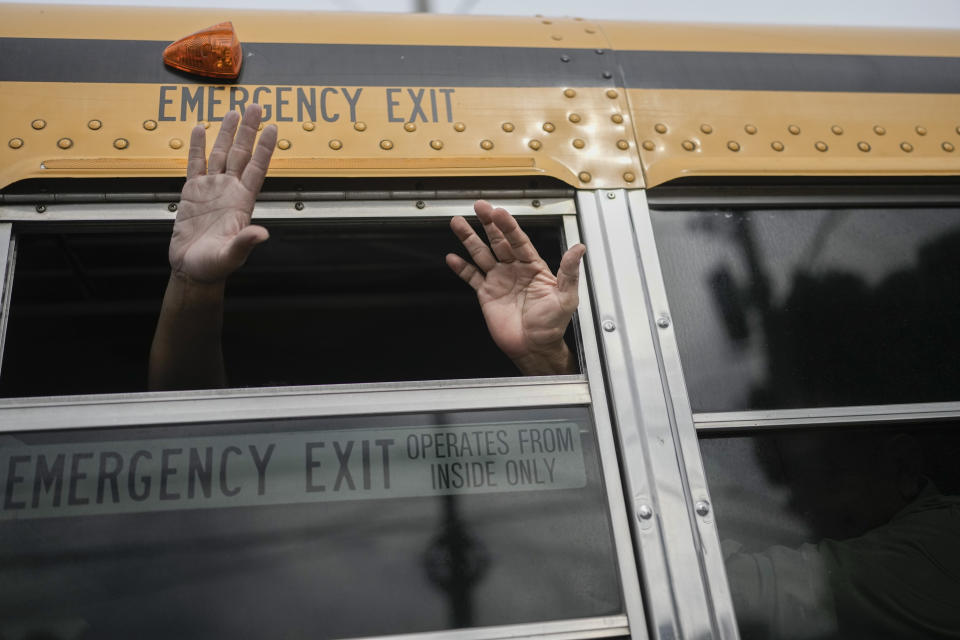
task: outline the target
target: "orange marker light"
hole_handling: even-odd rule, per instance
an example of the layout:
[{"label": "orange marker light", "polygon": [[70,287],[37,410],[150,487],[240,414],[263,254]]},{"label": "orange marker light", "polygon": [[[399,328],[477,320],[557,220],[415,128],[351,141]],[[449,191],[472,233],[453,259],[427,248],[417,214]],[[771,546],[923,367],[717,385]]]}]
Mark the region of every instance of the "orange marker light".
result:
[{"label": "orange marker light", "polygon": [[207,28],[174,42],[165,49],[163,56],[164,62],[171,67],[194,74],[217,78],[235,79],[239,74],[242,63],[242,49],[231,22],[227,21]]}]

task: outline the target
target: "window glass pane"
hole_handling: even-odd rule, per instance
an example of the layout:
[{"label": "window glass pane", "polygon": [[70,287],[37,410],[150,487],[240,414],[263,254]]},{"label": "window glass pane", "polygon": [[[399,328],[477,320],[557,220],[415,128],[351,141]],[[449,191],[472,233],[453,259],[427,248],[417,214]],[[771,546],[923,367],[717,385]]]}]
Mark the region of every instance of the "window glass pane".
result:
[{"label": "window glass pane", "polygon": [[623,612],[611,531],[593,426],[587,408],[541,409],[305,419],[6,435],[0,450],[3,509],[0,513],[0,637],[159,638],[334,638],[613,615]]},{"label": "window glass pane", "polygon": [[680,211],[653,211],[654,229],[692,404],[695,411],[714,411],[960,400],[960,297],[960,212],[956,209],[824,209],[820,210]]},{"label": "window glass pane", "polygon": [[[265,221],[271,236],[227,282],[223,330],[224,357],[229,385],[239,387],[516,376],[519,372],[489,337],[474,291],[447,268],[443,257],[449,252],[466,255],[444,220],[407,222],[401,221],[288,223]],[[56,395],[146,391],[148,354],[169,272],[167,257],[170,227],[141,231],[113,231],[87,227],[60,234],[20,232],[12,301],[0,387],[0,396]],[[546,261],[556,270],[562,250],[562,234],[558,221],[524,220],[524,227]]]},{"label": "window glass pane", "polygon": [[956,607],[960,584],[960,453],[960,424],[936,427],[882,428],[835,428],[704,437],[700,441],[741,635],[745,638],[910,638],[953,637],[960,634],[960,608]]}]

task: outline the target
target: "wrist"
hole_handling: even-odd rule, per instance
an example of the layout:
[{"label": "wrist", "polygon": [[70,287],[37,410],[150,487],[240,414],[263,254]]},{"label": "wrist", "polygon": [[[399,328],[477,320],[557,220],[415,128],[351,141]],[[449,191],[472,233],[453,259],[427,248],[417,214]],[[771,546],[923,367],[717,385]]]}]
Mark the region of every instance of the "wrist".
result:
[{"label": "wrist", "polygon": [[577,370],[575,356],[564,341],[560,340],[559,342],[542,349],[533,350],[521,355],[511,357],[511,359],[521,372],[528,376],[573,374]]}]

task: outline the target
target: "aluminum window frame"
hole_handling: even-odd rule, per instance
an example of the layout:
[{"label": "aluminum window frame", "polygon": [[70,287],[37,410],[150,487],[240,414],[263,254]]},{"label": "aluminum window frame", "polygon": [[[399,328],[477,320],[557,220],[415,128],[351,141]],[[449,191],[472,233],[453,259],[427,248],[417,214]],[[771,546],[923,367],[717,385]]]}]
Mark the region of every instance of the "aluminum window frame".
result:
[{"label": "aluminum window frame", "polygon": [[[0,399],[0,433],[57,429],[113,428],[157,424],[214,422],[231,419],[353,415],[556,406],[585,406],[593,420],[624,608],[620,615],[378,637],[428,640],[441,637],[459,640],[480,640],[510,638],[594,638],[629,635],[637,640],[647,639],[647,625],[623,497],[619,464],[607,404],[587,279],[580,278],[581,304],[574,321],[579,343],[580,375],[400,382],[188,391],[176,391]],[[308,202],[299,211],[293,202],[258,202],[256,218],[280,220],[437,219],[465,213],[464,200],[400,202],[388,201]],[[75,222],[94,223],[172,222],[175,214],[163,203],[109,205],[55,204],[42,213],[29,205],[0,205],[0,231],[9,233],[9,253],[15,253],[16,241],[14,222],[47,228]],[[558,217],[567,248],[579,241],[576,204],[570,197],[535,200],[509,200],[497,202],[518,217]],[[12,280],[12,266],[5,281]],[[9,303],[0,310],[6,315]]]}]

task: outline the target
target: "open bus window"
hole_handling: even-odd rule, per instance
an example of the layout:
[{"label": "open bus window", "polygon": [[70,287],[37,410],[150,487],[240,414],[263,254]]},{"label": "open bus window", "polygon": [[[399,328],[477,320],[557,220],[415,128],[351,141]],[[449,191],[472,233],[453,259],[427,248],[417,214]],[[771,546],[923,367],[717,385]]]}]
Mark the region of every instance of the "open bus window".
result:
[{"label": "open bus window", "polygon": [[[223,350],[229,386],[244,387],[518,376],[518,371],[490,338],[474,294],[443,262],[446,252],[464,253],[445,221],[378,221],[266,222],[272,238],[254,251],[246,265],[227,280],[223,333]],[[146,391],[148,353],[169,272],[167,257],[169,226],[138,228],[75,227],[52,233],[43,229],[18,230],[16,267],[0,383],[0,397]],[[546,262],[556,271],[562,254],[562,231],[556,221],[528,220],[523,226]]]},{"label": "open bus window", "polygon": [[0,451],[0,539],[0,636],[78,638],[338,638],[611,616],[624,613],[594,425],[586,407],[571,407],[274,420],[26,433],[9,436]]}]

